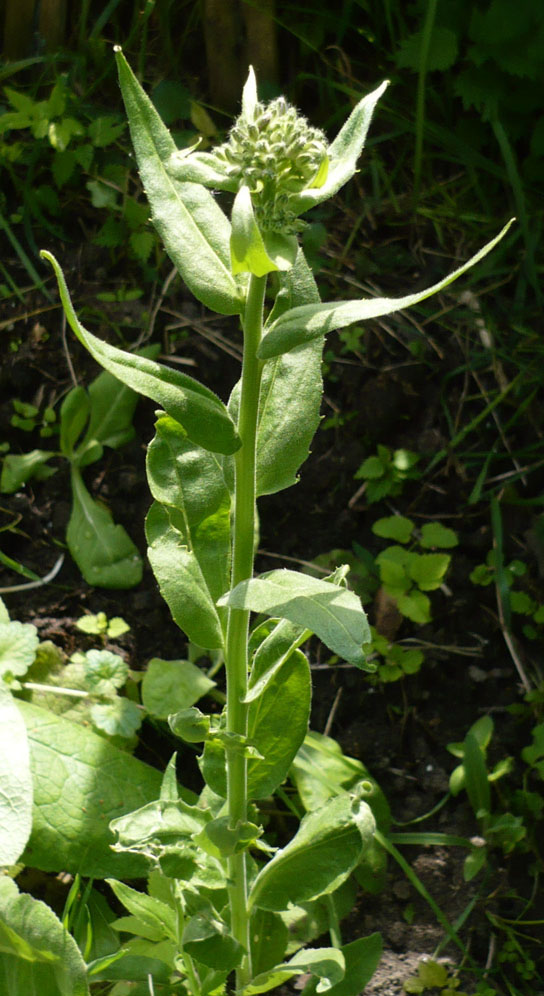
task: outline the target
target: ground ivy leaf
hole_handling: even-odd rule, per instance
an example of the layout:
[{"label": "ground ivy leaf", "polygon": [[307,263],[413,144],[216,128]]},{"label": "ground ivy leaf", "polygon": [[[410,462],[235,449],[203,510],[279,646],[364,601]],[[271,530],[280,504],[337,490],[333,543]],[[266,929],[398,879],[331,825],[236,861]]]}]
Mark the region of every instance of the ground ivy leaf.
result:
[{"label": "ground ivy leaf", "polygon": [[34,661],[39,642],[36,627],[30,624],[24,624],[17,621],[0,623],[0,675],[8,674],[21,676],[25,674]]},{"label": "ground ivy leaf", "polygon": [[124,685],[127,679],[129,671],[128,665],[119,655],[106,650],[91,649],[85,655],[85,680],[88,687],[93,694],[102,695],[109,695],[114,694],[116,690]]},{"label": "ground ivy leaf", "polygon": [[143,717],[142,711],[137,704],[126,698],[116,697],[107,702],[96,703],[91,707],[90,714],[95,726],[112,736],[119,736],[129,738],[133,736],[141,725]]}]

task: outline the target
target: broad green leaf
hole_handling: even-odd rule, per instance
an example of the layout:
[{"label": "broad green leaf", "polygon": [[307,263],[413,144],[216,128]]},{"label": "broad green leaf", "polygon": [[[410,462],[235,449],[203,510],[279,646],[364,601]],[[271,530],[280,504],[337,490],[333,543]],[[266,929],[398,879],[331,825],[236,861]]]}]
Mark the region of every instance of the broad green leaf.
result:
[{"label": "broad green leaf", "polygon": [[[168,605],[174,620],[192,642],[205,649],[219,649],[223,647],[224,637],[221,620],[207,581],[196,554],[187,544],[187,537],[171,523],[169,515],[164,506],[153,503],[146,519],[146,533],[149,545],[148,556],[163,597]],[[222,531],[217,549],[222,550],[224,546],[224,532]],[[208,551],[212,544],[207,543]]]},{"label": "broad green leaf", "polygon": [[309,948],[298,952],[289,960],[252,979],[241,991],[242,996],[252,996],[259,993],[267,992],[274,988],[281,986],[284,982],[296,975],[312,975],[317,981],[316,989],[318,993],[327,992],[342,980],[344,974],[345,964],[344,957],[341,950],[337,948]]},{"label": "broad green leaf", "polygon": [[240,189],[235,198],[231,215],[232,229],[230,242],[231,256],[231,268],[234,275],[245,273],[251,273],[259,277],[264,276],[268,273],[279,269],[278,265],[269,257],[254,215],[250,192],[248,187],[244,185]]},{"label": "broad green leaf", "polygon": [[132,421],[138,398],[137,393],[127,387],[107,371],[103,372],[89,384],[88,393],[90,400],[90,415],[85,437],[81,445],[82,450],[92,441],[97,440],[101,445],[116,449],[128,442],[134,435]]},{"label": "broad green leaf", "polygon": [[244,306],[230,268],[229,244],[230,224],[211,193],[198,183],[177,183],[165,167],[176,150],[174,141],[118,48],[116,54],[120,83],[141,179],[152,210],[154,224],[170,257],[194,296],[212,310],[221,314],[239,314]]},{"label": "broad green leaf", "polygon": [[17,621],[0,622],[0,677],[5,674],[10,674],[16,676],[23,676],[34,661],[39,642],[38,634],[35,626],[31,624],[24,624]]},{"label": "broad green leaf", "polygon": [[328,172],[325,182],[319,187],[314,187],[305,190],[291,200],[292,207],[298,214],[331,197],[355,174],[358,160],[363,148],[376,104],[386,89],[389,81],[384,81],[378,88],[360,100],[344,124],[328,150]]},{"label": "broad green leaf", "polygon": [[89,996],[86,967],[84,960],[76,943],[49,906],[27,894],[20,893],[15,883],[9,877],[1,877],[0,882],[0,990],[6,994],[39,994],[43,996]]},{"label": "broad green leaf", "polygon": [[488,254],[504,236],[514,221],[512,218],[494,239],[489,242],[467,262],[439,282],[424,290],[398,298],[382,298],[336,302],[325,302],[320,304],[299,306],[291,309],[268,326],[257,354],[264,360],[270,359],[314,338],[355,323],[389,314],[417,304],[444,289]]},{"label": "broad green leaf", "polygon": [[363,847],[373,836],[375,825],[371,811],[365,803],[344,793],[333,798],[321,808],[305,816],[295,837],[286,847],[277,852],[270,862],[259,872],[252,886],[249,901],[251,907],[259,907],[273,911],[287,910],[290,904],[299,904],[332,892],[345,881],[360,859]]},{"label": "broad green leaf", "polygon": [[218,604],[260,612],[273,616],[279,616],[311,630],[334,652],[344,659],[362,668],[366,668],[365,656],[361,645],[369,642],[371,638],[367,620],[358,597],[343,587],[289,570],[277,570],[257,578],[242,582],[232,591],[221,598]]},{"label": "broad green leaf", "polygon": [[69,324],[76,336],[97,362],[129,388],[153,400],[185,428],[190,438],[199,445],[214,452],[231,453],[236,451],[240,444],[234,425],[224,405],[215,394],[190,377],[141,355],[127,352],[100,340],[81,325],[74,310],[62,271],[56,259],[48,252],[42,251],[41,255],[50,262],[56,274],[61,298]]},{"label": "broad green leaf", "polygon": [[290,655],[305,642],[311,635],[311,631],[295,625],[285,620],[272,621],[274,625],[270,632],[270,621],[264,624],[265,632],[262,627],[257,627],[251,635],[250,650],[254,641],[260,638],[261,640],[255,652],[249,678],[248,690],[243,702],[250,703],[257,699],[263,693]]},{"label": "broad green leaf", "polygon": [[32,820],[32,782],[26,729],[20,713],[9,691],[0,684],[0,866],[14,865],[23,851],[30,835]]},{"label": "broad green leaf", "polygon": [[345,971],[343,979],[332,987],[329,991],[329,996],[359,996],[373,976],[380,962],[383,947],[381,935],[377,932],[366,937],[360,938],[348,944],[342,946],[341,951],[345,960]]},{"label": "broad green leaf", "polygon": [[147,472],[150,489],[153,496],[160,503],[182,511],[189,527],[193,527],[216,512],[229,498],[229,492],[226,486],[221,465],[216,455],[194,444],[180,423],[164,414],[156,422],[156,434],[148,448],[147,457]]},{"label": "broad green leaf", "polygon": [[414,529],[414,522],[408,518],[401,515],[394,515],[387,517],[381,518],[375,521],[372,526],[372,530],[375,535],[383,538],[396,540],[397,542],[404,543],[409,542]]},{"label": "broad green leaf", "polygon": [[114,523],[110,512],[105,506],[92,499],[84,484],[80,471],[73,466],[71,474],[73,504],[66,536],[69,550],[87,583],[95,586],[107,588],[127,588],[135,586],[142,580],[142,561],[138,550],[122,526]]},{"label": "broad green leaf", "polygon": [[[268,675],[266,683],[250,701],[248,716],[248,740],[261,757],[248,757],[248,794],[251,799],[268,798],[284,780],[307,731],[311,700],[311,680],[308,662],[304,654],[293,648],[292,627],[288,624],[290,633],[270,643],[266,652],[255,658],[253,673],[257,686],[261,675]],[[226,798],[225,750],[221,744],[213,740],[206,743],[201,765],[205,780],[216,794]],[[273,662],[275,653],[279,656],[279,668],[274,668]]]},{"label": "broad green leaf", "polygon": [[87,877],[106,877],[133,878],[145,874],[146,864],[139,856],[114,854],[110,848],[114,838],[108,827],[110,820],[140,807],[159,796],[161,778],[159,772],[110,744],[105,738],[78,724],[54,715],[48,710],[23,702],[17,702],[27,728],[34,792],[32,833],[24,856],[25,863],[46,871],[67,871]]},{"label": "broad green leaf", "polygon": [[0,492],[5,493],[14,493],[31,478],[43,479],[55,473],[55,469],[48,466],[47,461],[56,454],[52,451],[45,451],[36,449],[25,454],[7,454],[3,461],[2,472],[0,478]]},{"label": "broad green leaf", "polygon": [[101,960],[89,967],[89,974],[92,968],[91,981],[99,983],[104,980],[111,981],[118,981],[118,985],[107,991],[116,996],[150,996],[149,977],[153,980],[154,996],[172,996],[172,987],[168,983],[172,973],[172,967],[176,953],[176,946],[172,941],[166,940],[158,943],[148,940],[144,937],[135,937],[123,943],[123,956],[112,961],[111,957]]},{"label": "broad green leaf", "polygon": [[444,526],[439,522],[427,522],[421,528],[420,545],[425,548],[430,548],[434,547],[443,548],[451,548],[457,546],[459,542],[458,537],[455,531],[449,528]]},{"label": "broad green leaf", "polygon": [[215,686],[215,682],[209,679],[201,669],[187,660],[170,661],[153,658],[149,663],[142,682],[142,702],[149,713],[164,720],[173,713],[189,708]]},{"label": "broad green leaf", "polygon": [[288,910],[279,914],[289,930],[289,950],[294,950],[309,945],[314,941],[328,932],[331,924],[331,914],[339,923],[353,911],[356,902],[358,886],[352,874],[334,893],[323,895],[312,901],[290,906]]}]

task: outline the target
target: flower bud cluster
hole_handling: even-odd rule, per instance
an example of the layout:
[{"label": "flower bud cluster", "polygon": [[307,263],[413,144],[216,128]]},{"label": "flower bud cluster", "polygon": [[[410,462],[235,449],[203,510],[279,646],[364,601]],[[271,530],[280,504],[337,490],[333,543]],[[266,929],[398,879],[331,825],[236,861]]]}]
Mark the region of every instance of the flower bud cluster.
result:
[{"label": "flower bud cluster", "polygon": [[297,194],[312,183],[327,157],[327,139],[322,131],[309,125],[307,119],[298,113],[282,96],[266,104],[257,101],[250,116],[242,114],[237,120],[226,142],[214,151],[226,166],[228,174],[249,187],[258,223],[263,230],[293,232],[300,226],[290,206],[291,194]]}]

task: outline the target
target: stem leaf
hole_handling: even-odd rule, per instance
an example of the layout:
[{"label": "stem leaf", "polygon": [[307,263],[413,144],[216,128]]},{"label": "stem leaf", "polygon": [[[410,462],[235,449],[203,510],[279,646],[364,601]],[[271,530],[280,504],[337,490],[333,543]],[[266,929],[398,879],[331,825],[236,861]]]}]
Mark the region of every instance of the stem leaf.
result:
[{"label": "stem leaf", "polygon": [[497,235],[464,264],[437,283],[421,291],[398,298],[382,298],[322,303],[295,307],[270,324],[258,350],[258,355],[265,360],[284,353],[319,336],[355,323],[389,314],[412,306],[441,291],[487,255],[505,235],[515,219],[511,219]]},{"label": "stem leaf", "polygon": [[285,910],[290,906],[310,901],[322,895],[331,893],[347,879],[360,860],[363,846],[371,840],[375,827],[374,819],[368,805],[344,793],[332,799],[321,808],[307,815],[302,819],[298,832],[288,845],[279,851],[259,873],[254,881],[249,898],[250,905],[278,912]]},{"label": "stem leaf", "polygon": [[320,993],[327,991],[341,983],[344,973],[345,963],[342,951],[337,948],[310,948],[298,952],[288,961],[276,966],[268,971],[258,975],[246,986],[241,990],[241,996],[252,996],[280,986],[286,981],[296,975],[312,975],[317,981],[316,991]]},{"label": "stem leaf", "polygon": [[234,425],[224,405],[214,393],[195,380],[177,371],[159,364],[144,356],[127,352],[102,341],[84,328],[77,318],[61,268],[53,255],[43,250],[41,255],[50,262],[56,274],[61,298],[67,319],[74,333],[96,361],[123,383],[138,393],[152,399],[185,428],[189,438],[206,449],[227,454],[235,452],[240,445]]},{"label": "stem leaf", "polygon": [[229,222],[209,191],[197,183],[177,183],[166,169],[167,163],[177,150],[171,135],[119,50],[116,56],[121,87],[140,175],[152,210],[153,222],[171,259],[189,288],[196,298],[212,310],[221,314],[239,314],[244,304],[229,268]]},{"label": "stem leaf", "polygon": [[247,609],[273,616],[279,616],[312,631],[335,653],[347,661],[365,669],[366,665],[362,644],[370,642],[371,638],[367,619],[358,597],[343,587],[296,572],[283,569],[270,572],[262,577],[243,581],[220,599],[218,604],[238,609]]},{"label": "stem leaf", "polygon": [[299,214],[333,196],[356,172],[357,161],[362,152],[376,104],[387,88],[389,81],[384,81],[380,86],[360,100],[328,149],[329,166],[326,181],[319,187],[315,186],[305,190],[296,197],[292,197],[291,204],[294,210]]},{"label": "stem leaf", "polygon": [[[209,585],[196,553],[188,544],[188,537],[182,520],[177,516],[173,523],[166,507],[155,502],[151,507],[146,520],[146,533],[149,545],[148,556],[163,597],[169,606],[173,619],[193,643],[207,650],[222,648],[224,640],[221,620],[210,591]],[[224,566],[225,531],[223,528],[217,550],[218,558],[224,555],[218,562]]]}]

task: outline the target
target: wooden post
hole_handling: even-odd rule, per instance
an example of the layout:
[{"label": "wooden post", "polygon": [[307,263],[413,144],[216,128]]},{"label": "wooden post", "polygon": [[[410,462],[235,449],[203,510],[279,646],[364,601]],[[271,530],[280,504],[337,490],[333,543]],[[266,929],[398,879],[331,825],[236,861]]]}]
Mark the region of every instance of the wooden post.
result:
[{"label": "wooden post", "polygon": [[5,0],[3,14],[3,36],[2,53],[4,58],[8,60],[17,60],[25,57],[30,54],[32,46],[33,25],[35,0]]}]

